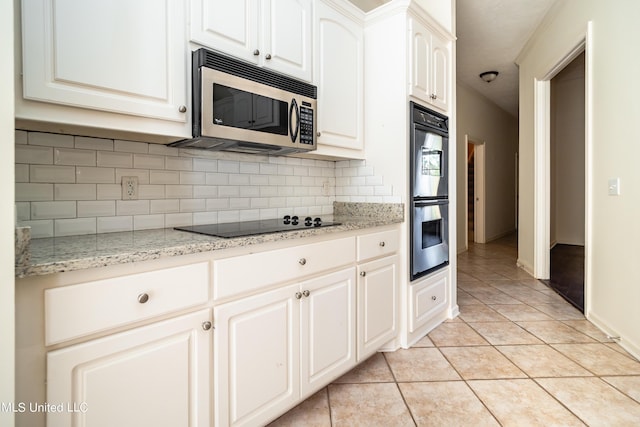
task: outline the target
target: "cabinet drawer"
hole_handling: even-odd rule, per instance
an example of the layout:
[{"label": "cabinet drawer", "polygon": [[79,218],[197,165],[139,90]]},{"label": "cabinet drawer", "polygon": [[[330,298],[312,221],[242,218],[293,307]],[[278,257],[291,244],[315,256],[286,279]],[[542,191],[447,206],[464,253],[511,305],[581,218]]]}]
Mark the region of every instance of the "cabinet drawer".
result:
[{"label": "cabinet drawer", "polygon": [[398,232],[395,230],[391,230],[359,236],[358,235],[357,252],[357,261],[360,262],[372,258],[395,253],[398,249]]},{"label": "cabinet drawer", "polygon": [[350,237],[271,251],[218,260],[214,262],[214,299],[218,300],[232,296],[250,292],[282,282],[282,283],[355,262],[355,237]]},{"label": "cabinet drawer", "polygon": [[447,298],[447,275],[442,275],[431,279],[425,280],[424,282],[410,286],[410,324],[409,326],[410,332],[414,332],[423,325],[433,316],[446,306]]},{"label": "cabinet drawer", "polygon": [[209,298],[209,262],[171,268],[51,289],[45,290],[45,344],[50,345],[137,321],[207,302]]}]

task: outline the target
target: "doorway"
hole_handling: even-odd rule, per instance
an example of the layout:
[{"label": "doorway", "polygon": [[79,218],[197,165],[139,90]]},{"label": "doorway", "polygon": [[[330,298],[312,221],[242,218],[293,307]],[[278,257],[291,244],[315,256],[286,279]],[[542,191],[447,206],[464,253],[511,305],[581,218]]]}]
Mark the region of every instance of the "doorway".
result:
[{"label": "doorway", "polygon": [[550,80],[550,200],[549,225],[550,249],[549,260],[550,272],[548,284],[572,304],[584,313],[585,200],[585,55],[583,51]]},{"label": "doorway", "polygon": [[467,195],[466,199],[467,207],[466,211],[467,223],[466,231],[467,235],[466,243],[468,249],[468,242],[482,243],[486,243],[485,230],[485,144],[466,135],[467,157],[466,178],[466,191]]}]

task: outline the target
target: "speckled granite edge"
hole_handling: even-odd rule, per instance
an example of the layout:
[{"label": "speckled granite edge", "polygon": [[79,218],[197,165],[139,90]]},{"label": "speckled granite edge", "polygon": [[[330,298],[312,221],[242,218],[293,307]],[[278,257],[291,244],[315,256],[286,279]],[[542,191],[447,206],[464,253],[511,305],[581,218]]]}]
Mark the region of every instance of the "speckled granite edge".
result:
[{"label": "speckled granite edge", "polygon": [[334,210],[334,216],[342,217],[365,218],[373,218],[404,221],[404,203],[362,203],[340,202],[334,202],[333,206]]},{"label": "speckled granite edge", "polygon": [[[160,229],[51,238],[33,239],[26,248],[30,254],[30,262],[15,266],[15,274],[18,278],[56,273],[151,260],[167,257],[199,253],[271,242],[297,239],[352,230],[371,228],[404,222],[403,215],[397,215],[398,207],[378,208],[379,215],[372,214],[377,210],[372,206],[346,206],[348,214],[339,208],[333,219],[342,225],[323,228],[307,229],[227,239],[202,235],[169,229]],[[376,205],[374,204],[346,204],[350,205]]]}]

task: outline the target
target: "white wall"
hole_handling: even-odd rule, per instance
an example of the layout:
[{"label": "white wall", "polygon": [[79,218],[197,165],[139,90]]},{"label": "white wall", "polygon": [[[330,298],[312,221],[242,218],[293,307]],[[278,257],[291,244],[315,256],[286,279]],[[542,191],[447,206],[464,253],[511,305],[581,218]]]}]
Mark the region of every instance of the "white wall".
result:
[{"label": "white wall", "polygon": [[[586,37],[588,22],[592,22],[592,37],[587,43],[587,108],[590,113],[587,128],[587,229],[586,240],[587,266],[586,313],[589,318],[608,332],[623,337],[620,344],[640,356],[640,311],[638,305],[640,294],[637,269],[640,237],[640,168],[637,163],[640,158],[637,125],[640,114],[640,57],[637,53],[637,42],[640,38],[640,27],[637,21],[640,14],[640,2],[633,0],[602,1],[598,0],[563,0],[556,3],[533,36],[518,60],[520,67],[520,179],[519,260],[525,265],[532,266],[536,264],[534,196],[538,182],[534,173],[534,136],[535,81],[549,78],[548,72],[556,66]],[[620,177],[622,194],[618,196],[608,196],[608,178]]]},{"label": "white wall", "polygon": [[[6,404],[14,401],[14,354],[15,350],[14,331],[14,191],[14,168],[13,164],[14,150],[14,105],[12,101],[14,97],[13,62],[14,41],[13,32],[13,1],[1,1],[0,6],[0,58],[4,58],[0,62],[0,99],[4,100],[0,104],[0,143],[2,147],[2,154],[0,158],[0,215],[0,272],[0,403]],[[0,426],[10,426],[14,424],[13,412],[0,411]]]},{"label": "white wall", "polygon": [[457,156],[457,228],[459,232],[457,238],[457,248],[462,251],[466,245],[464,231],[468,227],[465,222],[467,205],[465,198],[467,150],[465,135],[479,142],[485,142],[485,230],[486,242],[499,237],[515,229],[515,156],[517,149],[517,119],[506,112],[471,88],[459,83],[457,87],[457,140],[456,144]]}]

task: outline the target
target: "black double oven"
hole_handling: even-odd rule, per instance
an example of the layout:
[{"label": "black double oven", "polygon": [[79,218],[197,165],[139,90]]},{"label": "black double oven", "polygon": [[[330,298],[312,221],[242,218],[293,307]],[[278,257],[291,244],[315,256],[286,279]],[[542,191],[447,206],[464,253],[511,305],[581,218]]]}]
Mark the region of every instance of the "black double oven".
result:
[{"label": "black double oven", "polygon": [[410,107],[410,198],[411,208],[410,217],[411,237],[410,276],[412,281],[449,264],[449,228],[448,153],[448,117],[411,102]]}]

